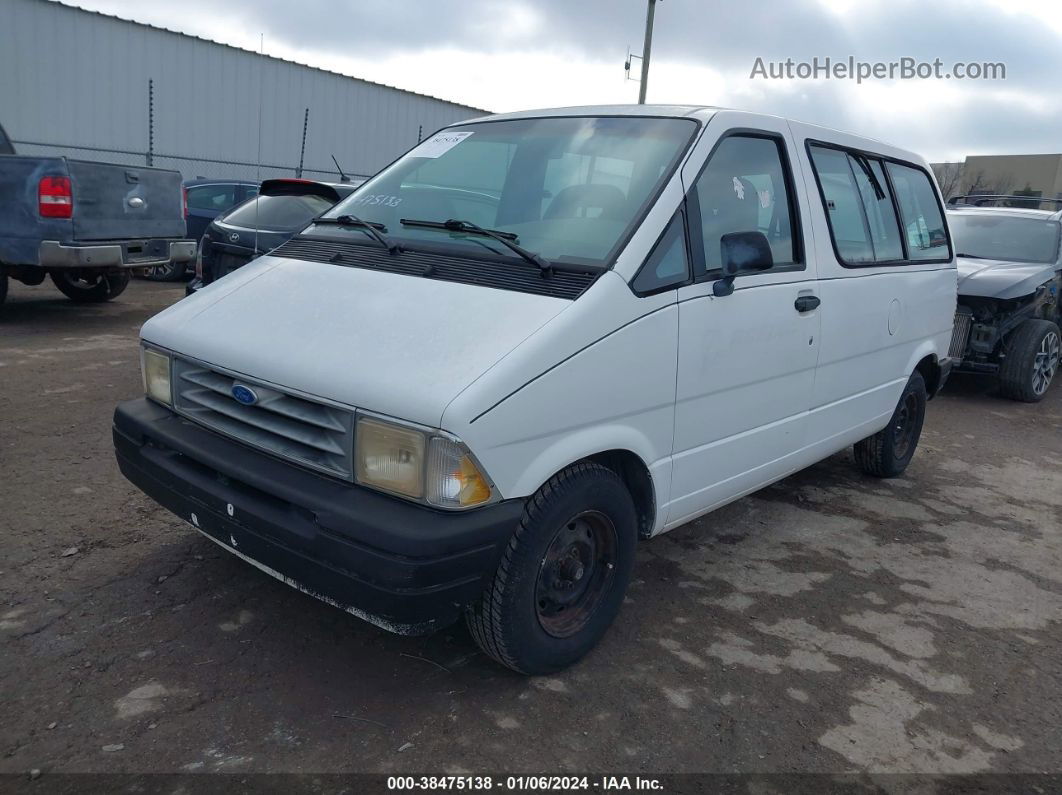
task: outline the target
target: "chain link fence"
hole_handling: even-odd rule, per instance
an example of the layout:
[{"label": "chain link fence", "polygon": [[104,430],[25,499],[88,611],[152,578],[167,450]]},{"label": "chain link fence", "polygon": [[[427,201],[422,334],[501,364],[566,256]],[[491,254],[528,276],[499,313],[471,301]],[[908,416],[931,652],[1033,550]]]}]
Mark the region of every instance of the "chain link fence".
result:
[{"label": "chain link fence", "polygon": [[[18,154],[42,156],[63,156],[76,159],[100,161],[132,166],[152,166],[180,171],[184,179],[232,179],[251,180],[299,176],[299,164],[258,163],[155,152],[138,151],[22,140],[12,140]],[[329,169],[304,166],[300,169],[302,178],[339,181],[339,172],[333,167]],[[362,178],[370,175],[348,173],[348,176]]]}]

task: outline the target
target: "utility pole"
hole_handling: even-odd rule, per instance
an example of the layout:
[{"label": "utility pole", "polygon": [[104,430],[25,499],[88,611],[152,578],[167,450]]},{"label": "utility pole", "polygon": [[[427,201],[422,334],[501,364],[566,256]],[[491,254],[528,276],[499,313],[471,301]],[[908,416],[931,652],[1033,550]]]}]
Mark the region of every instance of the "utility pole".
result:
[{"label": "utility pole", "polygon": [[649,70],[653,28],[655,7],[657,0],[648,0],[644,45],[643,45],[641,77],[638,104],[645,104],[647,89]]}]

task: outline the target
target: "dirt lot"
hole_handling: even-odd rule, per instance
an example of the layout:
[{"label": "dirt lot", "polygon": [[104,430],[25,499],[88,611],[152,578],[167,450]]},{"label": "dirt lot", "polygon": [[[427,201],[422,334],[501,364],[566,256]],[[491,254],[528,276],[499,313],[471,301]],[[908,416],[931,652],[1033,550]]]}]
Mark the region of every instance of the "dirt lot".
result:
[{"label": "dirt lot", "polygon": [[0,772],[116,771],[523,772],[606,771],[884,771],[1062,771],[1062,449],[1062,384],[1038,407],[1005,402],[980,381],[957,378],[931,407],[919,453],[905,478],[882,483],[859,476],[847,452],[666,536],[642,544],[630,599],[601,647],[580,665],[554,678],[522,679],[478,654],[463,626],[421,640],[394,637],[283,586],[217,548],[140,494],[118,474],[111,449],[110,418],[115,402],[141,394],[136,339],[141,322],[182,295],[182,286],[136,282],[112,305],[76,307],[50,287],[12,286],[0,337]]}]

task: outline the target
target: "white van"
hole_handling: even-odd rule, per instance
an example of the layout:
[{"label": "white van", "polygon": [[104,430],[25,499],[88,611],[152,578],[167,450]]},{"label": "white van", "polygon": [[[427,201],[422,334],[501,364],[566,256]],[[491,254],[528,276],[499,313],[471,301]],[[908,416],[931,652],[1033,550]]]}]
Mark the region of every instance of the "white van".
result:
[{"label": "white van", "polygon": [[222,547],[292,586],[392,631],[421,634],[464,617],[479,646],[498,662],[530,675],[563,669],[591,650],[617,614],[630,579],[636,540],[667,531],[854,444],[857,462],[871,476],[898,476],[915,454],[927,403],[949,373],[948,347],[956,304],[956,268],[938,191],[921,157],[874,141],[765,115],[699,107],[625,106],[559,109],[490,116],[449,127],[415,147],[278,249],[154,317],[142,327],[145,399],[122,403],[114,415],[114,442],[125,477]]}]

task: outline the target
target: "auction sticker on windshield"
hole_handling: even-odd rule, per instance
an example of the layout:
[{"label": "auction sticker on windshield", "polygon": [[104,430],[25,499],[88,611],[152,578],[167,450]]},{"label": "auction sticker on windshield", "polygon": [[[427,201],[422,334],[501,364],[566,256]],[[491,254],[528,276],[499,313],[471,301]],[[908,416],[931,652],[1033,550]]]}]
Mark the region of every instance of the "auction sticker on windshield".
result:
[{"label": "auction sticker on windshield", "polygon": [[410,153],[410,157],[437,158],[473,134],[473,131],[455,131],[451,132],[442,132],[423,142]]}]

